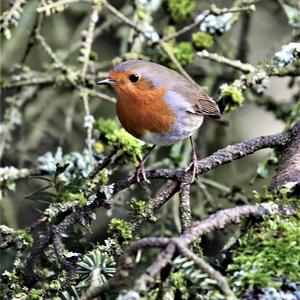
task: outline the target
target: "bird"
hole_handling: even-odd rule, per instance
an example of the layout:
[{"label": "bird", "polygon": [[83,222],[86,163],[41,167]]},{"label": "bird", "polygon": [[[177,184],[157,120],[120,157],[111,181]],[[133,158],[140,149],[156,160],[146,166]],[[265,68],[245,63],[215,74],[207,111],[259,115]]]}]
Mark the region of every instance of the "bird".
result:
[{"label": "bird", "polygon": [[141,161],[134,175],[139,183],[142,179],[147,183],[151,182],[147,179],[145,172],[145,163],[150,153],[157,145],[162,146],[168,146],[188,138],[190,139],[192,150],[192,160],[189,166],[184,170],[192,173],[191,182],[194,182],[197,172],[197,157],[192,135],[202,124],[205,116],[217,119],[221,118],[221,114],[217,103],[202,90],[199,86],[176,71],[162,65],[153,62],[141,60],[128,60],[116,66],[109,71],[107,78],[96,80],[96,84],[101,85],[110,85],[116,94],[116,111],[119,121],[126,131],[136,138],[153,145]]}]

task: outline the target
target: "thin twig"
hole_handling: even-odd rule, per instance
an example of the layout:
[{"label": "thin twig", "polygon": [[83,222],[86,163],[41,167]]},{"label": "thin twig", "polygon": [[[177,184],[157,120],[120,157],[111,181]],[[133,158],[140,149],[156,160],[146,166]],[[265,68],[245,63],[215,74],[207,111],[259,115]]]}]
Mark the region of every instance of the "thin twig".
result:
[{"label": "thin twig", "polygon": [[254,71],[255,69],[252,65],[247,63],[247,64],[240,62],[242,61],[237,60],[233,60],[223,56],[216,53],[210,53],[206,50],[202,50],[204,51],[197,52],[197,54],[196,54],[198,57],[208,59],[212,61],[217,62],[221,64],[227,65],[239,70],[245,73],[249,73]]},{"label": "thin twig", "polygon": [[203,11],[201,14],[204,16],[201,18],[196,18],[194,22],[186,26],[174,33],[170,35],[163,38],[162,40],[165,42],[167,42],[173,39],[175,39],[181,35],[191,30],[197,26],[200,26],[205,20],[208,16],[212,14],[212,12],[207,10],[208,11]]},{"label": "thin twig", "polygon": [[37,221],[33,222],[30,226],[26,227],[26,230],[30,233],[39,227],[43,224],[45,224],[48,220],[49,218],[47,216],[44,216],[40,217]]},{"label": "thin twig", "polygon": [[87,32],[84,35],[84,40],[83,45],[81,51],[82,55],[81,57],[82,61],[82,65],[81,74],[83,78],[86,75],[88,67],[90,60],[90,56],[92,44],[94,39],[94,35],[97,21],[98,21],[99,8],[95,5],[91,14]]},{"label": "thin twig", "polygon": [[[109,18],[103,22],[100,26],[95,28],[95,31],[93,37],[93,41],[99,36],[107,29],[113,24],[116,22],[116,18]],[[82,44],[83,43],[79,41],[79,42],[74,43],[71,47],[68,52],[68,56],[65,57],[67,57],[80,48]]]},{"label": "thin twig", "polygon": [[[90,61],[90,57],[93,38],[95,31],[96,24],[98,20],[98,16],[100,7],[99,5],[94,5],[93,9],[91,14],[87,32],[84,37],[85,38],[81,52],[83,54],[80,58],[82,59],[82,63],[81,76],[85,77],[87,72]],[[90,164],[93,168],[95,166],[95,162],[93,158],[92,143],[92,122],[87,122],[87,120],[93,120],[93,117],[90,112],[89,103],[89,94],[86,90],[82,90],[81,97],[83,101],[85,113],[85,123],[88,123],[86,127],[87,133],[87,145],[89,156]]]},{"label": "thin twig", "polygon": [[161,40],[160,39],[159,44],[164,52],[168,55],[170,59],[175,65],[179,72],[183,75],[193,84],[197,86],[197,84],[193,79],[184,69],[180,63],[177,59],[172,51],[169,47],[168,44]]},{"label": "thin twig", "polygon": [[48,12],[52,10],[59,9],[67,5],[74,3],[84,2],[91,3],[91,0],[58,0],[60,1],[52,2],[43,6],[40,6],[37,10],[38,13]]},{"label": "thin twig", "polygon": [[108,10],[118,18],[124,22],[126,24],[132,28],[136,31],[142,34],[147,38],[145,31],[133,22],[123,14],[120,12],[113,6],[107,1],[106,0],[102,2]]},{"label": "thin twig", "polygon": [[0,31],[4,33],[4,35],[7,39],[11,39],[11,35],[9,27],[12,26],[17,26],[19,20],[24,10],[23,9],[24,4],[25,6],[26,0],[16,0],[11,2],[11,6],[8,10],[4,11],[0,17]]},{"label": "thin twig", "polygon": [[41,28],[43,20],[43,15],[36,15],[35,21],[29,36],[28,42],[23,56],[21,60],[21,64],[24,64],[31,50],[35,43],[36,37],[36,35],[40,33]]},{"label": "thin twig", "polygon": [[253,15],[247,14],[243,14],[241,18],[241,28],[239,42],[238,50],[237,55],[237,59],[244,63],[248,60],[249,44],[249,36],[250,26],[251,16]]},{"label": "thin twig", "polygon": [[90,113],[90,111],[88,99],[88,93],[86,89],[82,89],[80,94],[81,98],[83,101],[85,113],[85,119],[84,123],[88,123],[85,125],[87,132],[87,137],[86,142],[88,150],[89,158],[90,165],[93,167],[95,166],[95,161],[93,157],[93,153],[92,146],[93,148],[92,141],[92,129],[93,127],[92,120],[94,120],[94,118]]}]

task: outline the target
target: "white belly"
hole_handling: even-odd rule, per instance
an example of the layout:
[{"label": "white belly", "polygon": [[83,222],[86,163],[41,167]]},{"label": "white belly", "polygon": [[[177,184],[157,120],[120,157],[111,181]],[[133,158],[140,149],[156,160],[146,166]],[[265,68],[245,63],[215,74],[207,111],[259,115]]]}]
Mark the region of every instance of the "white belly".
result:
[{"label": "white belly", "polygon": [[201,125],[203,121],[203,116],[194,115],[187,112],[185,118],[178,118],[171,130],[167,133],[159,134],[157,133],[147,132],[141,139],[146,142],[157,145],[170,145],[187,138],[193,134],[193,132],[197,130]]}]

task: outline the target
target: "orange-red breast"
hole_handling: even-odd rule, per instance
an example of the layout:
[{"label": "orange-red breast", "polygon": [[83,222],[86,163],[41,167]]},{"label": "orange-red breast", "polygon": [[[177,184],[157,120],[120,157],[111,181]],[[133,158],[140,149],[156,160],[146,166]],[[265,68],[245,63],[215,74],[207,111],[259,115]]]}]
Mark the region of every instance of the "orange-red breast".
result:
[{"label": "orange-red breast", "polygon": [[[203,91],[200,87],[192,83],[182,75],[175,71],[161,65],[147,61],[137,60],[129,60],[113,68],[109,73],[109,77],[103,80],[97,81],[97,84],[106,84],[111,85],[117,95],[117,115],[123,127],[131,134],[135,137],[142,140],[155,145],[170,145],[187,138],[190,137],[193,149],[193,161],[188,169],[193,168],[193,180],[196,172],[196,166],[195,162],[196,158],[191,136],[202,124],[204,116],[209,116],[215,118],[220,118],[220,112],[216,103],[207,95]],[[140,173],[147,182],[144,171],[144,159],[137,171],[137,177],[138,181]]]}]

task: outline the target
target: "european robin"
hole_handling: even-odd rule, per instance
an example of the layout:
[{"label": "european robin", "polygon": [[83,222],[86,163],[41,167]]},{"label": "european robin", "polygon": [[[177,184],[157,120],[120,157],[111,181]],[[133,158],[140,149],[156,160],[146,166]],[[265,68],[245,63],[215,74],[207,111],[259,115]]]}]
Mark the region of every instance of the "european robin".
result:
[{"label": "european robin", "polygon": [[192,170],[192,182],[197,172],[197,158],[193,142],[191,135],[201,126],[204,116],[209,116],[213,118],[221,118],[220,111],[215,101],[208,96],[200,87],[192,83],[182,75],[177,72],[159,64],[141,60],[130,60],[122,63],[111,70],[108,78],[95,82],[99,84],[111,85],[117,96],[117,102],[116,107],[118,117],[122,125],[130,134],[139,139],[154,145],[141,162],[136,171],[137,181],[140,181],[140,174],[147,183],[148,181],[145,175],[144,165],[147,158],[152,149],[157,145],[170,145],[187,138],[190,138],[192,149],[192,161],[186,171]]}]

